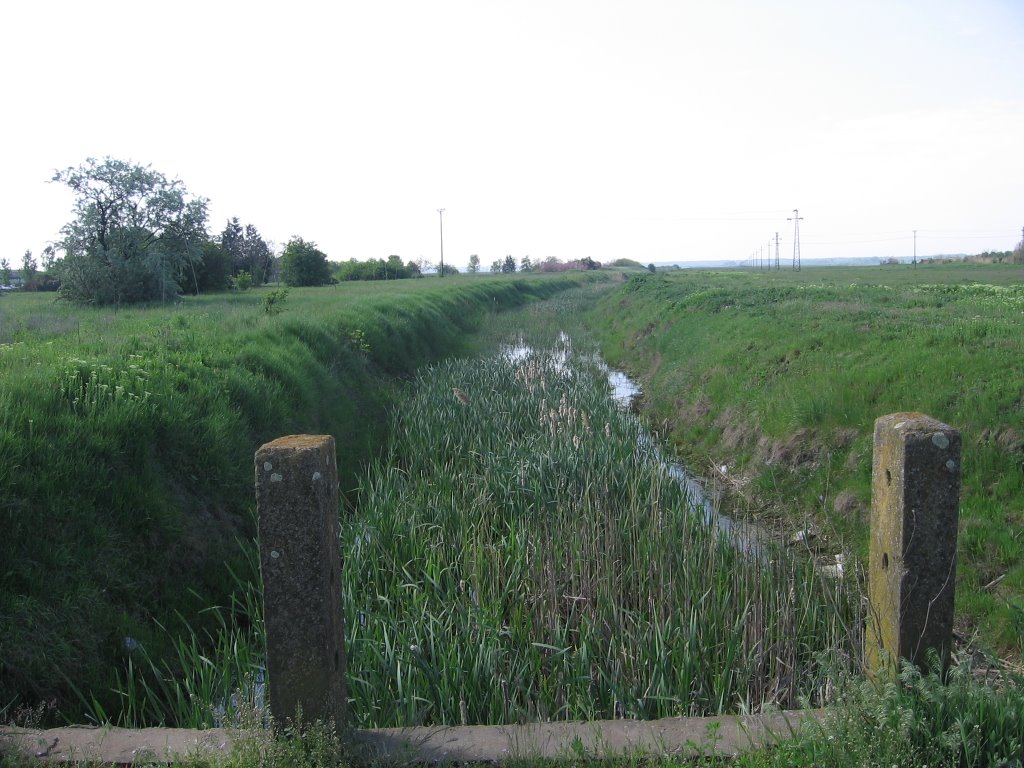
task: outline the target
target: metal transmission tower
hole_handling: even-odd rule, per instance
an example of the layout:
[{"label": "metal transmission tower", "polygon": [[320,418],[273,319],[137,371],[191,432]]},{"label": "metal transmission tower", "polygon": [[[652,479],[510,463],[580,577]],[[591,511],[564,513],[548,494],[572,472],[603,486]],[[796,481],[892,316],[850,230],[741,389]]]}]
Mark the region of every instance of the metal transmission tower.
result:
[{"label": "metal transmission tower", "polygon": [[793,263],[793,269],[800,272],[801,266],[800,246],[799,233],[799,221],[803,219],[798,213],[798,209],[793,209],[794,217],[787,218],[787,221],[794,221],[794,240]]},{"label": "metal transmission tower", "polygon": [[442,208],[441,209],[437,209],[439,214],[440,234],[440,264],[439,275],[442,279],[444,275],[443,248],[443,214],[446,209]]},{"label": "metal transmission tower", "polygon": [[779,240],[778,231],[775,234],[775,269],[778,271],[780,268],[779,253]]}]

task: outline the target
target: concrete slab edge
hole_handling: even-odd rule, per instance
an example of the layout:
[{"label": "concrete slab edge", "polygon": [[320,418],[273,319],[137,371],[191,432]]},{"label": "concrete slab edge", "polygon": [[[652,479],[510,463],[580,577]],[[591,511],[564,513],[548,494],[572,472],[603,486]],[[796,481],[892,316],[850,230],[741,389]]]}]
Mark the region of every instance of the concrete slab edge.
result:
[{"label": "concrete slab edge", "polygon": [[[709,755],[732,756],[791,737],[809,719],[820,719],[823,710],[795,710],[762,715],[695,718],[668,718],[651,721],[624,720],[580,722],[557,722],[496,726],[446,726],[355,730],[350,734],[358,748],[368,759],[397,763],[500,762],[512,759],[590,758],[599,759],[628,755]],[[12,751],[47,762],[86,762],[124,765],[166,763],[187,758],[229,753],[237,740],[245,737],[244,732],[222,729],[199,730],[159,728],[134,729],[74,726],[42,730],[0,726],[0,753]]]}]

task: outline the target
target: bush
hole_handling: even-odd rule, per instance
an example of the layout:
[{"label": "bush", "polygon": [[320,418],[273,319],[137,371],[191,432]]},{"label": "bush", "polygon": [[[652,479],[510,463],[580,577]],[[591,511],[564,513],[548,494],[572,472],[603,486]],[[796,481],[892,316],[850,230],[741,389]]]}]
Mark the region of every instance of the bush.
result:
[{"label": "bush", "polygon": [[299,237],[294,237],[286,246],[281,258],[281,276],[286,285],[293,286],[317,286],[329,284],[332,280],[326,255],[316,247],[315,243],[305,241]]}]

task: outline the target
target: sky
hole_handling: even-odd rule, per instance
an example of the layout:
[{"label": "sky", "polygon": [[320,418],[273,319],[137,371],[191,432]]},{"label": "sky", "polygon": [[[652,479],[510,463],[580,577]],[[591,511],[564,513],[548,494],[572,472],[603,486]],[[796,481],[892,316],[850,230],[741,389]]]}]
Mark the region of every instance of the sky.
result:
[{"label": "sky", "polygon": [[0,14],[0,257],[19,267],[26,248],[38,254],[72,217],[71,191],[50,181],[55,171],[107,156],[150,166],[209,200],[211,237],[235,216],[281,248],[294,235],[313,241],[334,261],[371,258],[440,259],[442,217],[444,261],[463,269],[472,253],[485,265],[505,257],[651,261],[742,260],[773,251],[776,232],[782,261],[793,256],[793,210],[799,210],[801,258],[912,256],[920,256],[1013,249],[1024,230],[1024,3],[1019,0],[515,0],[201,1],[41,0],[6,4]]}]

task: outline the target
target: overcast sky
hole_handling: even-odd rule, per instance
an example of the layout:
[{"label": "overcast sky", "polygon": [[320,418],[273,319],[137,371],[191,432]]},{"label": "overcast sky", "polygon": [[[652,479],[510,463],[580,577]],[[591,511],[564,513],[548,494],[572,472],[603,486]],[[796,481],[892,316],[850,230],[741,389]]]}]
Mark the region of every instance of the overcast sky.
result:
[{"label": "overcast sky", "polygon": [[586,0],[282,2],[39,0],[6,4],[0,14],[2,141],[0,255],[19,267],[25,248],[39,253],[71,216],[71,193],[48,182],[55,170],[107,155],[154,167],[210,201],[211,235],[235,215],[281,246],[294,234],[316,242],[332,261],[386,257],[439,259],[439,208],[444,208],[444,261],[462,267],[475,252],[486,266],[503,255],[653,261],[748,258],[779,233],[782,259],[792,256],[792,210],[800,211],[802,256],[911,256],[916,228],[918,255],[1013,249],[1024,227],[1024,2],[1017,0],[914,1]]}]

